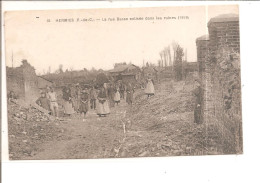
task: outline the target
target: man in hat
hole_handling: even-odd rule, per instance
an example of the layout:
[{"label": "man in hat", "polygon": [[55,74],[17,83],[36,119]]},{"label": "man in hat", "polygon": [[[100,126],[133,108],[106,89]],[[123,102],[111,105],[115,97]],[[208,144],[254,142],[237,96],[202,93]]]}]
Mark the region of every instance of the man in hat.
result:
[{"label": "man in hat", "polygon": [[199,79],[195,79],[194,86],[195,84],[195,89],[193,91],[193,95],[195,96],[195,100],[194,115],[194,122],[198,124],[202,123],[203,119],[202,112],[202,106],[203,96],[203,92],[204,92]]}]

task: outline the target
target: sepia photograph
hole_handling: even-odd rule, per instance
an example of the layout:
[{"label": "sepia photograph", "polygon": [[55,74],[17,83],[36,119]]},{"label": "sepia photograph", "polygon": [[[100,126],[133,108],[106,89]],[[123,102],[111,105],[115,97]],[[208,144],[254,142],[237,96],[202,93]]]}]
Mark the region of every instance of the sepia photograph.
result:
[{"label": "sepia photograph", "polygon": [[241,96],[239,5],[221,5],[201,6],[90,9],[8,11],[4,13],[4,31],[8,125],[8,148],[9,160],[45,160],[123,158],[189,156],[214,155],[243,154],[242,109]]}]

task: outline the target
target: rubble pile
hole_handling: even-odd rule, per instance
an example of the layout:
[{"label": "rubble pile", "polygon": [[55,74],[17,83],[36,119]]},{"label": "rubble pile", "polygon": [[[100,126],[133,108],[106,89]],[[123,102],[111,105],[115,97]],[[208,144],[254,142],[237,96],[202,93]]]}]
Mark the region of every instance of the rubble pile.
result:
[{"label": "rubble pile", "polygon": [[194,103],[192,93],[193,87],[193,83],[184,81],[179,82],[175,82],[170,85],[168,80],[167,82],[163,82],[158,86],[155,95],[148,99],[147,96],[143,95],[143,91],[138,91],[135,95],[135,103],[130,111],[128,112],[126,120],[130,120],[132,125],[128,128],[126,140],[122,148],[122,153],[121,157],[144,157],[165,156],[190,155],[221,154],[221,147],[217,146],[219,138],[217,134],[208,136],[207,131],[207,126],[204,124],[199,125],[194,123],[193,113]]},{"label": "rubble pile", "polygon": [[8,103],[8,125],[9,147],[9,155],[10,159],[26,159],[26,157],[33,156],[36,151],[40,150],[36,148],[37,144],[41,143],[47,140],[52,140],[56,138],[60,133],[65,131],[61,129],[60,124],[56,122],[50,121],[49,116],[43,113],[32,107],[25,107],[18,104],[12,103]]}]

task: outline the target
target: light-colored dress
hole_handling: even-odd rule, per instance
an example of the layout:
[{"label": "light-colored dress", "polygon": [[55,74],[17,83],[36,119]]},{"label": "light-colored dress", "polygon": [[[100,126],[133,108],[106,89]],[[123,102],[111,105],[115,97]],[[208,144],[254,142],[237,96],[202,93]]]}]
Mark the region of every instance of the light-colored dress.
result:
[{"label": "light-colored dress", "polygon": [[115,102],[119,102],[120,100],[120,93],[118,89],[115,94],[114,99]]},{"label": "light-colored dress", "polygon": [[75,113],[75,111],[73,107],[71,98],[71,94],[72,93],[63,91],[63,98],[64,102],[63,107],[64,105],[64,110],[65,114],[71,115],[71,114]]},{"label": "light-colored dress", "polygon": [[150,95],[155,93],[155,91],[153,83],[151,79],[148,79],[148,81],[145,89],[145,93]]},{"label": "light-colored dress", "polygon": [[101,91],[98,96],[97,107],[97,114],[100,115],[106,115],[110,113],[110,110],[108,102],[107,95],[106,91]]},{"label": "light-colored dress", "polygon": [[64,108],[65,114],[71,114],[75,113],[74,109],[72,105],[72,102],[66,101],[64,101]]}]

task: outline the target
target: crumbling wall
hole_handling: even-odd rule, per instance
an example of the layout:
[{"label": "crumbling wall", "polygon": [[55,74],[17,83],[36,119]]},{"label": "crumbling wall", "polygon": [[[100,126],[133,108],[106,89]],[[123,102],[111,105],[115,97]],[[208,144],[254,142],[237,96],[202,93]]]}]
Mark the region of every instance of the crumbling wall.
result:
[{"label": "crumbling wall", "polygon": [[203,45],[197,42],[198,51],[204,49],[207,44],[205,52],[202,50],[202,54],[198,53],[198,60],[203,60],[205,57],[205,69],[200,70],[200,75],[206,91],[203,97],[204,101],[203,111],[204,115],[204,123],[209,126],[214,126],[214,128],[218,130],[222,145],[223,153],[242,153],[242,123],[241,100],[241,89],[240,66],[240,52],[239,23],[239,19],[237,15],[222,15],[211,19],[208,24],[209,36],[208,43]]},{"label": "crumbling wall", "polygon": [[31,65],[26,62],[22,64],[23,72],[24,82],[25,96],[25,100],[28,102],[34,102],[39,96],[38,80],[37,76],[35,72],[35,70]]},{"label": "crumbling wall", "polygon": [[7,67],[7,92],[14,91],[17,96],[21,99],[28,103],[33,102],[39,97],[38,78],[35,72],[35,69],[25,60],[22,61],[23,64],[19,67],[15,68],[11,68]]},{"label": "crumbling wall", "polygon": [[13,91],[19,99],[20,98],[24,98],[25,96],[24,86],[23,69],[22,71],[21,67],[15,68],[11,68],[7,67],[6,73],[7,87],[7,93],[10,93],[8,92]]}]

